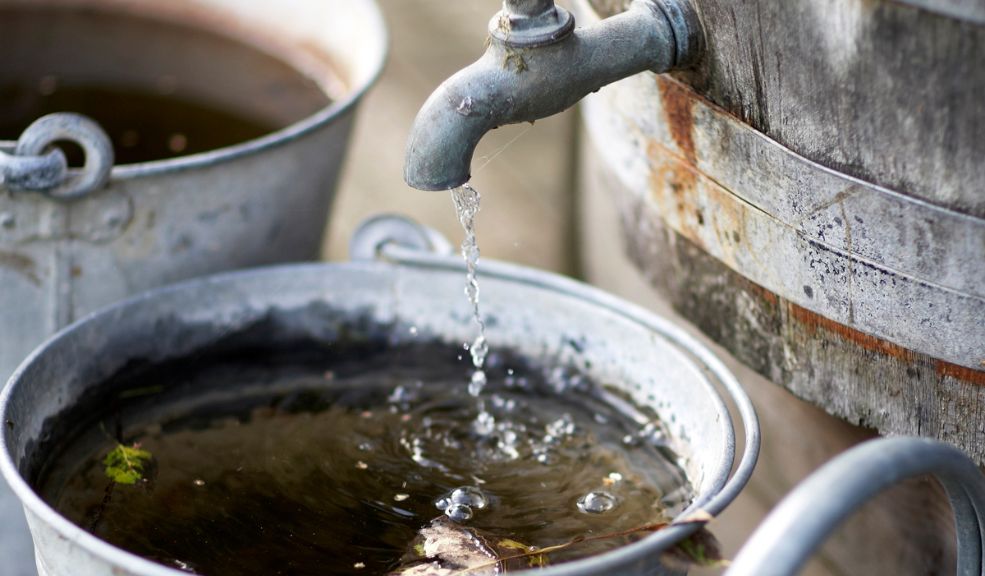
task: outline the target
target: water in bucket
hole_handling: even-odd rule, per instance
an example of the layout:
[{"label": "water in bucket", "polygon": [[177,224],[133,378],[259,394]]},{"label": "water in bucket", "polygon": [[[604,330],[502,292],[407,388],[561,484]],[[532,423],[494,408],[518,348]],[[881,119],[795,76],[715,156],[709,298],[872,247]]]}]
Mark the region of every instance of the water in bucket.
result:
[{"label": "water in bucket", "polygon": [[[646,532],[591,539],[668,520],[688,505],[691,489],[656,417],[571,368],[526,359],[494,348],[486,361],[485,407],[494,422],[492,430],[474,430],[478,407],[465,385],[475,367],[460,348],[406,335],[402,344],[372,343],[215,352],[159,366],[136,367],[103,388],[113,392],[78,408],[54,437],[69,438],[40,469],[35,483],[43,497],[69,519],[106,541],[171,567],[202,574],[416,574],[444,552],[470,555],[465,564],[479,567],[472,574],[558,563],[608,550],[644,536]],[[542,556],[532,551],[586,537],[590,539]],[[128,479],[111,475],[134,471]]]}]

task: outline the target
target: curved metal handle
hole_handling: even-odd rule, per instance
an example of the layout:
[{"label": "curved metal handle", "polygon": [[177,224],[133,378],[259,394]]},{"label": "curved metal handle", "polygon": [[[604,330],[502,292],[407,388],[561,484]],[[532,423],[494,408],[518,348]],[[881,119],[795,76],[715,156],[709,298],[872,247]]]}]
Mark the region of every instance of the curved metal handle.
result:
[{"label": "curved metal handle", "polygon": [[966,455],[954,447],[932,440],[916,438],[889,438],[867,442],[837,457],[805,480],[774,509],[742,548],[726,576],[789,576],[798,573],[811,555],[843,521],[870,499],[903,480],[932,473],[945,488],[955,515],[958,541],[958,574],[962,576],[981,576],[985,567],[985,476]]},{"label": "curved metal handle", "polygon": [[450,256],[453,252],[451,245],[443,235],[404,216],[393,214],[381,214],[367,218],[361,223],[350,239],[349,256],[352,261],[370,261],[384,258],[383,251],[387,246],[394,245],[417,251],[425,252],[441,256]]},{"label": "curved metal handle", "polygon": [[[72,113],[55,113],[40,118],[31,124],[21,135],[11,154],[0,150],[0,185],[17,192],[36,191],[56,199],[71,199],[83,196],[105,185],[109,178],[114,161],[114,153],[110,139],[98,124],[84,116]],[[73,142],[81,147],[85,156],[84,166],[79,170],[69,169],[66,159],[61,150],[52,146],[59,141]]]}]

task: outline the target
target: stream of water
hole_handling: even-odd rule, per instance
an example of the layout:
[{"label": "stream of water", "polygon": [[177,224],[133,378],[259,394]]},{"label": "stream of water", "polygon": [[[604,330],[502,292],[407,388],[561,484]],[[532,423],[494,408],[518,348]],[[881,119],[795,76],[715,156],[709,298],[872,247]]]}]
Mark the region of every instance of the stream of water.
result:
[{"label": "stream of water", "polygon": [[[475,228],[475,218],[480,209],[480,193],[467,183],[462,186],[452,190],[452,196],[459,220],[465,233],[461,246],[461,252],[467,267],[466,287],[465,291],[473,310],[473,319],[478,328],[478,333],[474,341],[468,346],[475,370],[472,375],[469,385],[469,393],[474,397],[479,397],[487,381],[484,364],[488,349],[485,332],[485,325],[480,312],[480,290],[477,274],[477,266],[480,255]],[[480,415],[485,414],[483,409]]]}]

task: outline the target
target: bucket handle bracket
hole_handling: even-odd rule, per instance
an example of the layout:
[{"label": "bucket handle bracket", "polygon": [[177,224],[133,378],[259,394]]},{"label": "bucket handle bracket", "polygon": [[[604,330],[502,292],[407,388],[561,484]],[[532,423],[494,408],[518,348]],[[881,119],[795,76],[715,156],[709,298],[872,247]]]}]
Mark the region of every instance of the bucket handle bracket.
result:
[{"label": "bucket handle bracket", "polygon": [[[103,129],[93,120],[75,113],[56,113],[41,117],[30,125],[21,135],[12,150],[0,150],[0,185],[14,192],[38,192],[56,200],[69,200],[79,198],[105,186],[109,179],[114,161],[114,153],[111,141]],[[79,169],[70,168],[63,152],[54,144],[65,141],[74,143],[81,147],[85,156],[84,165]]]},{"label": "bucket handle bracket", "polygon": [[385,249],[389,246],[396,246],[437,256],[450,256],[453,252],[452,246],[442,234],[409,218],[393,214],[381,214],[364,220],[350,238],[349,256],[352,261],[370,261],[387,260]]}]

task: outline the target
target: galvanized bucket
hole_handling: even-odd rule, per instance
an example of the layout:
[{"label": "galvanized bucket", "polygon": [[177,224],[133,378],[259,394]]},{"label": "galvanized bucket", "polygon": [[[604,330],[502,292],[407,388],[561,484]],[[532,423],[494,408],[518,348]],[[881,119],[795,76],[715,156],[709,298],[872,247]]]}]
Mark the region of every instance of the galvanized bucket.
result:
[{"label": "galvanized bucket", "polygon": [[[177,576],[182,573],[135,556],[103,542],[59,515],[35,493],[29,482],[39,458],[38,447],[53,422],[90,390],[134,360],[157,362],[194,353],[222,338],[224,342],[263,321],[269,339],[298,337],[333,342],[341,328],[356,322],[393,326],[393,334],[417,338],[436,338],[457,346],[473,337],[470,308],[463,295],[464,267],[438,235],[399,217],[382,217],[365,224],[353,240],[353,263],[286,266],[220,275],[150,292],[102,311],[66,329],[43,345],[17,370],[0,398],[0,420],[4,421],[0,469],[24,505],[35,543],[38,568],[44,576],[88,576],[105,575]],[[603,574],[667,574],[660,566],[659,555],[733,500],[751,475],[759,449],[759,430],[754,408],[737,382],[713,354],[675,325],[586,285],[552,274],[507,264],[483,261],[481,268],[482,303],[491,346],[509,347],[533,357],[555,358],[561,363],[577,360],[590,376],[613,385],[643,405],[652,407],[667,425],[697,496],[672,526],[635,543],[599,556],[541,570],[543,576]],[[743,452],[732,476],[737,437],[722,392],[736,405],[745,436]]]},{"label": "galvanized bucket", "polygon": [[[223,109],[261,116],[280,128],[262,137],[202,153],[128,165],[113,165],[113,151],[99,127],[75,115],[47,117],[27,129],[17,142],[0,142],[0,340],[0,377],[6,378],[21,360],[46,337],[90,311],[146,289],[209,273],[255,265],[316,259],[357,102],[381,71],[387,46],[384,22],[374,0],[292,0],[288,2],[233,0],[191,0],[175,3],[152,0],[60,0],[42,3],[0,0],[0,16],[8,18],[0,85],[9,85],[27,76],[44,91],[60,85],[119,87],[189,95]],[[238,60],[212,45],[211,37],[229,38],[285,64],[285,71]],[[286,69],[306,78],[327,96],[313,107],[289,90]],[[49,148],[53,141],[75,141],[85,152],[85,167],[65,171],[64,156]],[[171,24],[213,35],[155,43],[149,32]],[[128,19],[129,25],[100,25],[99,16]],[[17,49],[35,41],[32,37],[47,39],[32,53]],[[17,27],[11,14],[38,25]]]}]

